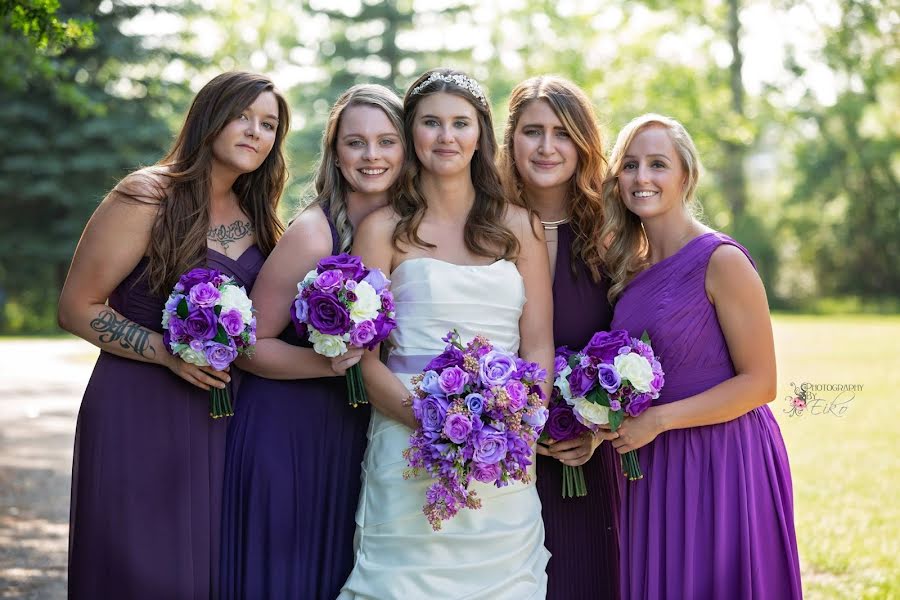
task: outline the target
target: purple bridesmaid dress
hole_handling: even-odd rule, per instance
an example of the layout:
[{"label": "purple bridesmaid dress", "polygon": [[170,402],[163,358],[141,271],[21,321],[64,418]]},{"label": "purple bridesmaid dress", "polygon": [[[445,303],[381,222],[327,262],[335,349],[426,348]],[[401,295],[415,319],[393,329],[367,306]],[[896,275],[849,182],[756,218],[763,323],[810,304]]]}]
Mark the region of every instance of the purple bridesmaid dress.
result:
[{"label": "purple bridesmaid dress", "polygon": [[[75,439],[69,533],[69,597],[74,599],[191,600],[217,597],[220,510],[227,419],[212,419],[208,413],[208,393],[182,380],[166,368],[101,352],[80,406]],[[154,296],[142,275],[148,263],[145,257],[113,292],[108,304],[130,320],[161,333],[161,315],[166,298]],[[254,244],[235,261],[211,249],[207,252],[207,266],[231,275],[249,291],[265,258]]]},{"label": "purple bridesmaid dress", "polygon": [[[545,545],[552,555],[547,568],[549,600],[594,600],[618,598],[619,584],[618,535],[619,473],[618,459],[610,443],[602,443],[583,467],[588,493],[587,497],[563,499],[561,495],[563,466],[558,460],[544,456],[537,456],[537,487],[542,504],[542,515],[545,526]],[[577,277],[571,271],[571,245],[575,237],[569,224],[563,224],[558,227],[558,247],[553,287],[554,309],[553,322],[555,345],[581,349],[596,331],[609,329],[612,311],[606,296],[609,284],[606,278],[595,284],[581,259],[576,260]]]},{"label": "purple bridesmaid dress", "polygon": [[[334,600],[353,567],[353,541],[356,509],[361,485],[361,463],[366,444],[370,411],[368,406],[349,407],[344,377],[290,380],[273,380],[245,373],[227,437],[222,536],[221,599],[273,599]],[[289,343],[310,347],[289,325],[280,338]],[[333,255],[339,253],[338,237],[332,224]]]},{"label": "purple bridesmaid dress", "polygon": [[[774,600],[802,597],[793,512],[792,486],[787,454],[779,428],[768,406],[763,406],[727,423],[667,431],[637,451],[644,479],[623,484],[621,527],[621,579],[623,599],[683,598],[745,600],[764,598]],[[637,338],[646,330],[666,373],[666,383],[656,404],[675,402],[704,391],[736,375],[715,309],[706,296],[705,278],[710,255],[722,244],[734,245],[750,257],[745,249],[724,234],[710,232],[691,240],[679,252],[636,275],[617,302],[612,327],[626,329]]]}]

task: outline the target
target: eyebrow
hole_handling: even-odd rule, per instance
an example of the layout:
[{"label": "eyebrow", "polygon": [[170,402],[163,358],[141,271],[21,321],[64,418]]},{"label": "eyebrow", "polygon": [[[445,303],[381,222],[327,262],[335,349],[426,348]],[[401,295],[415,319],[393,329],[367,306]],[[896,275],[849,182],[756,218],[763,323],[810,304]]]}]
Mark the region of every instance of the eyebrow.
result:
[{"label": "eyebrow", "polygon": [[[374,137],[400,137],[398,133],[392,132],[381,132],[374,135]],[[352,132],[345,135],[340,139],[345,140],[353,138],[361,138],[366,137],[362,134]]]},{"label": "eyebrow", "polygon": [[[658,158],[662,158],[666,160],[672,160],[667,155],[663,154],[653,153],[655,154],[650,154],[646,156],[649,158],[656,157]],[[633,159],[637,158],[633,155],[627,154],[623,156],[623,160],[629,158]]]},{"label": "eyebrow", "polygon": [[[460,119],[471,120],[473,117],[465,115],[459,115],[457,116],[449,117],[449,119]],[[435,115],[427,114],[421,116],[422,119],[427,118],[431,118],[439,120],[442,118]]]},{"label": "eyebrow", "polygon": [[[544,128],[546,125],[539,123],[527,123],[522,125],[522,128],[533,127]],[[566,130],[567,128],[563,125],[553,125],[552,127],[553,129]]]}]

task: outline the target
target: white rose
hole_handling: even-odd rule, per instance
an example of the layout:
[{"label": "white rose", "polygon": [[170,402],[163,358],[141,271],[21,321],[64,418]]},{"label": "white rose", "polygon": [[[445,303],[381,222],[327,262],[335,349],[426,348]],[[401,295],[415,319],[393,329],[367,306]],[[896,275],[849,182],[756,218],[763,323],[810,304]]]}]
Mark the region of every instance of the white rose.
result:
[{"label": "white rose", "polygon": [[302,290],[312,284],[315,280],[318,274],[316,269],[313,269],[306,274],[303,279],[297,285],[298,292],[302,292]]},{"label": "white rose", "polygon": [[358,283],[354,292],[357,297],[357,301],[353,302],[350,311],[350,318],[355,324],[366,320],[374,320],[377,316],[382,304],[380,298],[374,288],[367,281],[363,281]]},{"label": "white rose", "polygon": [[169,322],[171,317],[170,313],[166,310],[162,310],[162,325],[163,329],[168,329]]},{"label": "white rose", "polygon": [[574,413],[581,423],[587,426],[594,425],[601,425],[609,423],[609,408],[589,401],[583,398],[575,399],[573,410]]},{"label": "white rose", "polygon": [[341,336],[329,335],[322,334],[310,327],[309,336],[309,341],[313,344],[313,348],[316,353],[331,358],[344,354],[347,350],[347,345]]},{"label": "white rose", "polygon": [[250,323],[252,316],[252,304],[243,287],[239,287],[234,285],[226,285],[222,291],[220,299],[217,304],[221,305],[223,311],[236,309],[240,312],[245,325]]},{"label": "white rose", "polygon": [[647,359],[634,352],[622,355],[617,355],[614,360],[614,365],[622,379],[629,381],[637,392],[645,393],[650,391],[650,385],[654,377],[651,365]]},{"label": "white rose", "polygon": [[186,344],[182,345],[178,344],[174,350],[179,355],[181,359],[190,364],[198,366],[209,366],[205,353],[201,351],[197,351]]},{"label": "white rose", "polygon": [[560,390],[562,397],[568,401],[572,399],[572,395],[567,377],[572,371],[571,367],[567,365],[564,369],[560,371],[557,375],[554,385]]}]

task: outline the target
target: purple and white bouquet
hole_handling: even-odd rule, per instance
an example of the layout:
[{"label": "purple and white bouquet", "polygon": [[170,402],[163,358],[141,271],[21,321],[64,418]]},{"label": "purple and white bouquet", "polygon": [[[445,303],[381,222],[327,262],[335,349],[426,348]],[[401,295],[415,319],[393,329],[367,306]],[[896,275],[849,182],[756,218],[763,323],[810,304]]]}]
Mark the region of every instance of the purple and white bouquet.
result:
[{"label": "purple and white bouquet", "polygon": [[[561,360],[557,357],[555,386],[564,400],[571,406],[576,419],[586,427],[596,430],[601,425],[609,424],[611,430],[616,431],[627,416],[635,417],[645,411],[659,395],[665,381],[662,366],[654,354],[646,331],[641,339],[633,338],[624,330],[596,332],[584,349]],[[635,450],[619,456],[624,474],[630,481],[643,478]]]},{"label": "purple and white bouquet", "polygon": [[527,482],[533,447],[546,421],[548,412],[543,403],[544,395],[538,384],[546,380],[547,372],[536,363],[528,362],[494,346],[484,337],[478,336],[463,347],[457,330],[452,330],[443,339],[447,344],[445,350],[426,365],[423,373],[413,377],[412,407],[419,426],[410,437],[410,447],[402,452],[410,467],[404,473],[405,478],[417,476],[423,469],[435,480],[427,491],[423,512],[434,530],[440,530],[443,521],[452,517],[463,507],[479,509],[482,501],[467,487],[472,479],[501,488],[513,480]]},{"label": "purple and white bouquet", "polygon": [[[186,362],[199,366],[209,366],[220,371],[224,370],[240,355],[251,356],[256,339],[256,320],[251,302],[244,288],[238,285],[233,278],[214,269],[195,268],[182,275],[166,301],[162,316],[162,326],[164,330],[164,343],[171,353],[178,356]],[[210,387],[210,415],[214,418],[233,415],[228,388],[222,389]]]},{"label": "purple and white bouquet", "polygon": [[[297,286],[298,292],[291,309],[291,319],[299,335],[306,336],[318,354],[331,358],[344,354],[350,346],[371,349],[384,340],[396,326],[394,300],[389,288],[390,282],[378,268],[367,269],[358,256],[343,253],[321,259],[314,270],[310,271]],[[368,403],[360,367],[358,363],[347,371],[348,394],[350,406]]]}]

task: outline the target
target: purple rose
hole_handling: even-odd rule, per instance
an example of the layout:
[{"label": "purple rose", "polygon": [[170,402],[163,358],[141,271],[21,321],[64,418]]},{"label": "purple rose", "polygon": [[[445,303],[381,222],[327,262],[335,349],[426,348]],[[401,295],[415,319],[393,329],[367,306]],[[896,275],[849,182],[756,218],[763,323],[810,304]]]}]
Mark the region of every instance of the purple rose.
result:
[{"label": "purple rose", "polygon": [[499,464],[484,464],[476,461],[472,466],[471,474],[474,479],[480,482],[489,484],[493,483],[499,479],[501,475],[501,470]]},{"label": "purple rose", "polygon": [[176,316],[171,316],[168,325],[168,330],[172,339],[178,340],[186,334],[185,322]]},{"label": "purple rose", "polygon": [[380,313],[376,318],[374,322],[376,333],[373,343],[379,343],[387,338],[392,330],[396,328],[397,324],[395,320],[382,313]]},{"label": "purple rose", "polygon": [[217,335],[217,319],[213,310],[206,308],[196,308],[190,312],[184,321],[185,333],[192,338],[204,340],[210,340]]},{"label": "purple rose", "polygon": [[357,347],[365,347],[370,349],[369,344],[374,340],[376,333],[375,324],[370,320],[366,320],[357,324],[350,334],[350,344]]},{"label": "purple rose", "polygon": [[631,416],[635,417],[642,413],[650,406],[652,399],[651,393],[644,393],[636,396],[626,405],[626,413]]},{"label": "purple rose", "polygon": [[579,435],[585,428],[577,420],[571,407],[564,403],[560,403],[553,406],[549,411],[549,415],[545,427],[545,431],[550,438],[557,441],[563,441],[573,439]]},{"label": "purple rose", "polygon": [[443,370],[439,375],[438,381],[441,388],[448,395],[461,393],[468,382],[468,375],[464,370],[456,366],[452,366]]},{"label": "purple rose", "polygon": [[522,419],[525,423],[533,427],[539,433],[544,427],[549,417],[549,410],[542,405],[534,409],[527,411],[523,414]]},{"label": "purple rose", "polygon": [[320,273],[316,278],[313,285],[318,289],[327,293],[335,293],[341,288],[343,281],[343,275],[341,271],[336,269],[332,269]]},{"label": "purple rose", "polygon": [[205,352],[206,347],[206,343],[202,340],[198,339],[192,339],[188,344],[190,348],[196,352]]},{"label": "purple rose", "polygon": [[465,442],[469,434],[472,430],[472,422],[468,417],[461,413],[453,413],[447,417],[442,430],[446,437],[456,444],[461,444]]},{"label": "purple rose", "polygon": [[304,323],[308,323],[309,311],[309,306],[307,301],[301,297],[302,298],[296,298],[293,305],[292,318],[295,322]]},{"label": "purple rose", "polygon": [[566,357],[560,355],[556,355],[554,359],[554,373],[558,374],[568,366],[568,362]]},{"label": "purple rose", "polygon": [[622,405],[620,401],[617,399],[610,399],[610,410],[614,411],[618,411],[622,409]]},{"label": "purple rose", "polygon": [[165,311],[173,315],[177,315],[177,308],[181,300],[186,297],[182,294],[174,294],[168,298],[165,304]]},{"label": "purple rose", "polygon": [[482,383],[488,386],[493,386],[504,385],[516,370],[516,362],[514,356],[503,351],[493,350],[484,355],[479,361],[479,375]]},{"label": "purple rose", "polygon": [[512,380],[505,385],[505,389],[510,399],[509,408],[513,411],[519,411],[527,405],[527,389],[520,381]]},{"label": "purple rose", "polygon": [[311,325],[322,334],[329,335],[342,335],[350,329],[350,316],[348,311],[337,299],[330,295],[316,290],[311,294],[308,301],[309,307],[309,320]]},{"label": "purple rose", "polygon": [[423,399],[414,398],[413,405],[414,415],[420,422],[424,431],[440,431],[446,414],[446,404],[439,399],[433,396],[429,396]]},{"label": "purple rose", "polygon": [[396,308],[393,295],[390,291],[383,292],[381,297],[382,303],[382,310],[389,312],[394,312]]},{"label": "purple rose", "polygon": [[434,370],[439,371],[451,366],[455,366],[462,367],[464,361],[464,357],[462,351],[455,347],[451,346],[434,358],[425,366],[425,370]]},{"label": "purple rose", "polygon": [[480,415],[483,411],[485,399],[481,394],[476,393],[472,393],[467,395],[465,399],[466,405],[471,412],[476,415]]},{"label": "purple rose", "polygon": [[599,366],[598,371],[598,379],[602,387],[609,393],[615,392],[619,387],[621,383],[621,377],[613,365],[604,363]]},{"label": "purple rose", "polygon": [[218,271],[211,269],[199,267],[201,268],[195,268],[183,274],[179,279],[178,283],[182,286],[183,290],[189,290],[197,284],[211,281],[216,277],[220,275]]},{"label": "purple rose", "polygon": [[344,289],[350,292],[351,292],[355,291],[358,285],[358,284],[355,280],[351,279],[346,279],[344,282]]},{"label": "purple rose", "polygon": [[369,283],[375,290],[379,294],[387,289],[390,284],[390,280],[386,278],[383,272],[379,269],[373,267],[368,273],[363,280]]},{"label": "purple rose", "polygon": [[505,433],[499,431],[491,426],[484,426],[477,435],[475,441],[473,457],[476,462],[487,464],[496,464],[505,457],[507,450],[507,442]]},{"label": "purple rose", "polygon": [[344,253],[338,255],[326,257],[322,259],[318,262],[317,269],[319,273],[332,269],[336,269],[341,271],[345,278],[358,280],[364,275],[366,271],[361,261],[360,257]]},{"label": "purple rose", "polygon": [[188,297],[191,303],[195,306],[207,308],[214,306],[216,302],[221,296],[219,291],[212,283],[198,283],[190,289]]},{"label": "purple rose", "polygon": [[217,370],[221,371],[228,367],[237,356],[237,351],[233,347],[215,342],[207,342],[205,349],[206,359],[210,366]]},{"label": "purple rose", "polygon": [[[664,373],[659,369],[653,368],[654,376],[650,384],[651,390],[658,394],[660,390],[661,390],[665,383]],[[659,362],[653,361],[657,364]]]},{"label": "purple rose", "polygon": [[584,349],[584,353],[605,362],[612,362],[620,349],[624,346],[630,346],[631,342],[631,338],[627,332],[623,330],[615,330],[608,332],[602,331],[595,333],[587,345]]},{"label": "purple rose", "polygon": [[231,309],[220,312],[219,321],[222,325],[227,335],[232,336],[236,336],[243,332],[244,328],[243,318],[240,311],[236,309]]},{"label": "purple rose", "polygon": [[257,321],[255,316],[252,316],[249,325],[249,331],[247,334],[247,341],[248,345],[255,345],[257,341],[256,331],[257,327]]},{"label": "purple rose", "polygon": [[578,366],[573,369],[568,378],[570,389],[573,397],[584,397],[593,387],[596,380],[592,377],[589,369]]}]

